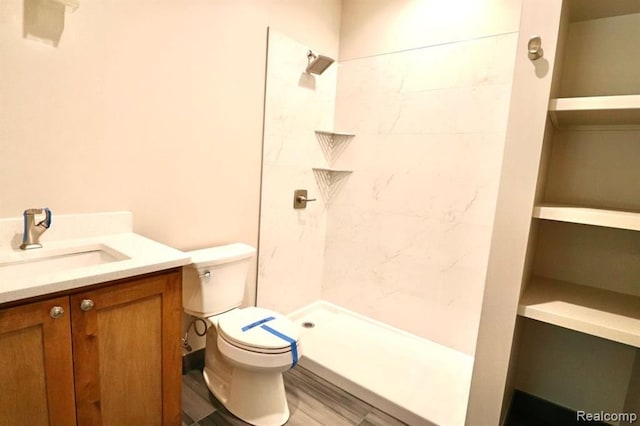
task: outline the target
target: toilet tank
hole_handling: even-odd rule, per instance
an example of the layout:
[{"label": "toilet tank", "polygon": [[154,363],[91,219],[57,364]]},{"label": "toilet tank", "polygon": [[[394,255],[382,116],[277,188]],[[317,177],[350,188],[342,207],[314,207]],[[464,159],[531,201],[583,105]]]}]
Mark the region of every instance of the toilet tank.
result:
[{"label": "toilet tank", "polygon": [[225,245],[187,252],[191,257],[191,264],[183,267],[183,307],[186,313],[200,317],[212,316],[240,306],[243,302],[249,265],[256,252],[255,248],[249,245],[240,243]]}]

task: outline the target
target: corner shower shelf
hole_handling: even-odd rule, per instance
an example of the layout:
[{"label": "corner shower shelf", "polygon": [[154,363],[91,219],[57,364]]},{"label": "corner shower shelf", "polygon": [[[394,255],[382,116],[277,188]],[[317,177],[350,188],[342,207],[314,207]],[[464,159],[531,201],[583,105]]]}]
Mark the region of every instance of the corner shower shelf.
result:
[{"label": "corner shower shelf", "polygon": [[628,230],[636,231],[640,231],[640,213],[625,211],[608,210],[580,207],[557,205],[539,205],[533,208],[533,218],[566,222]]},{"label": "corner shower shelf", "polygon": [[342,152],[348,143],[356,135],[349,133],[345,133],[315,130],[316,136],[325,156],[330,165]]},{"label": "corner shower shelf", "polygon": [[314,173],[318,174],[323,176],[323,181],[327,182],[330,185],[342,179],[353,172],[349,170],[341,170],[325,168],[313,168]]},{"label": "corner shower shelf", "polygon": [[345,182],[345,178],[353,172],[348,170],[340,170],[324,168],[313,168],[314,175],[323,199],[327,206]]},{"label": "corner shower shelf", "polygon": [[542,278],[534,278],[529,283],[520,301],[518,309],[518,315],[584,333],[640,348],[640,297],[597,288]]},{"label": "corner shower shelf", "polygon": [[633,128],[640,127],[640,95],[621,95],[619,96],[605,96],[562,98],[551,99],[548,107],[551,120],[556,127],[588,127],[593,128],[599,126]]},{"label": "corner shower shelf", "polygon": [[354,137],[356,135],[351,133],[340,132],[324,131],[316,130],[315,133],[320,136],[329,138],[333,142],[338,143],[346,141]]}]

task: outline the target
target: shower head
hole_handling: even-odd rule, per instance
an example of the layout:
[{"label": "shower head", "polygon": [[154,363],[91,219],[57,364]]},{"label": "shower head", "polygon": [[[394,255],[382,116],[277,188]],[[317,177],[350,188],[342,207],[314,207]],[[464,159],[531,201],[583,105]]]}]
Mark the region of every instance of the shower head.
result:
[{"label": "shower head", "polygon": [[335,60],[326,56],[314,54],[310,49],[307,55],[308,60],[308,64],[306,68],[305,72],[319,75],[323,73]]}]

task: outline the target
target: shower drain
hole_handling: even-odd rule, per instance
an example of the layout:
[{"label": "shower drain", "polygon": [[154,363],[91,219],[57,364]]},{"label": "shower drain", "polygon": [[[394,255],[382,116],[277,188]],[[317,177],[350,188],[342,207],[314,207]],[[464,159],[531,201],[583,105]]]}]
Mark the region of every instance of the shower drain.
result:
[{"label": "shower drain", "polygon": [[315,323],[311,322],[306,321],[308,322],[302,322],[302,327],[307,328],[311,328],[315,327]]}]

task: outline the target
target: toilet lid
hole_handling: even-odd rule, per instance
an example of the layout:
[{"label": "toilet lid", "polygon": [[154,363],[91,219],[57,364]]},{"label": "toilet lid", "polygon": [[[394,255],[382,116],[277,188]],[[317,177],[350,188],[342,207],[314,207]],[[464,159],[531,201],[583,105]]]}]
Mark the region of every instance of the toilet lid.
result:
[{"label": "toilet lid", "polygon": [[234,314],[221,318],[218,323],[218,330],[224,337],[228,341],[253,348],[264,349],[282,349],[290,347],[293,341],[298,342],[299,338],[299,327],[286,317],[282,315],[264,308],[252,307],[245,308],[237,310]]}]

